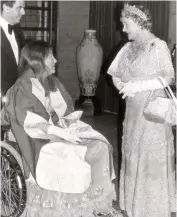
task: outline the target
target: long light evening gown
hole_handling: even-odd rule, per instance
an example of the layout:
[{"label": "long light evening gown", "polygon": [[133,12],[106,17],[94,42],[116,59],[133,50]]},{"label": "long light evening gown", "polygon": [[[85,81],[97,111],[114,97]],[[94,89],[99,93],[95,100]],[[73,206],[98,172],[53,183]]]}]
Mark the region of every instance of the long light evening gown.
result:
[{"label": "long light evening gown", "polygon": [[[175,172],[174,161],[175,157],[174,148],[174,140],[171,127],[166,125],[148,121],[144,118],[143,111],[145,106],[151,97],[161,96],[165,96],[164,90],[160,90],[148,91],[138,93],[133,97],[126,97],[126,111],[124,125],[122,148],[122,158],[120,184],[120,206],[122,210],[126,210],[129,217],[171,217],[171,212],[175,212]],[[152,79],[158,76],[174,78],[174,70],[172,65],[170,53],[166,43],[166,42],[155,37],[147,42],[141,47],[134,52],[133,47],[133,42],[129,42],[121,49],[108,69],[108,74],[120,78],[124,82],[140,80],[147,80]]]}]

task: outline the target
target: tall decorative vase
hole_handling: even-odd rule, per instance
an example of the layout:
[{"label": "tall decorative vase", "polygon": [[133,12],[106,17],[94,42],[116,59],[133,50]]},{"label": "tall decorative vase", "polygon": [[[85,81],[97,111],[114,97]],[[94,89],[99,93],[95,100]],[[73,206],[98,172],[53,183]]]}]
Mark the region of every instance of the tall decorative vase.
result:
[{"label": "tall decorative vase", "polygon": [[86,97],[87,101],[91,99],[89,98],[95,96],[97,85],[99,78],[103,57],[103,51],[100,45],[97,40],[96,35],[96,30],[87,29],[89,30],[85,30],[84,36],[77,48],[76,53],[76,58],[78,75],[81,95]]}]

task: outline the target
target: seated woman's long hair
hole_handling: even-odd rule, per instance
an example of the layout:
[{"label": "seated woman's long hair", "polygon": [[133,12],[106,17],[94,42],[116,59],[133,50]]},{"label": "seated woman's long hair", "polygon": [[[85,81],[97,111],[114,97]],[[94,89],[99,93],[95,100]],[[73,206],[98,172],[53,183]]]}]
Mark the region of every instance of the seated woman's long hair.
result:
[{"label": "seated woman's long hair", "polygon": [[48,95],[49,91],[56,91],[56,80],[57,80],[56,76],[48,74],[47,68],[45,64],[45,59],[48,55],[52,53],[52,49],[50,45],[47,42],[43,41],[31,41],[23,47],[21,51],[20,56],[18,67],[18,70],[19,76],[22,76],[26,71],[31,70],[33,71],[35,77],[38,78],[45,90],[47,95]]}]

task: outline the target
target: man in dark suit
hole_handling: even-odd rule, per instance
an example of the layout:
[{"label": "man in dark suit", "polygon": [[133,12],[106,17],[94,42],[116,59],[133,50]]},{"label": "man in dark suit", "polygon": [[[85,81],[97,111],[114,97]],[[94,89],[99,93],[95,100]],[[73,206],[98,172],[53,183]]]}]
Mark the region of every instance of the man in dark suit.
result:
[{"label": "man in dark suit", "polygon": [[5,94],[8,89],[14,84],[17,78],[17,67],[19,59],[19,54],[20,50],[24,44],[24,38],[19,26],[18,25],[20,22],[21,17],[25,14],[25,10],[24,9],[25,5],[25,1],[24,0],[20,0],[10,1],[6,0],[8,1],[1,1],[1,14],[0,19],[1,41],[1,94]]}]

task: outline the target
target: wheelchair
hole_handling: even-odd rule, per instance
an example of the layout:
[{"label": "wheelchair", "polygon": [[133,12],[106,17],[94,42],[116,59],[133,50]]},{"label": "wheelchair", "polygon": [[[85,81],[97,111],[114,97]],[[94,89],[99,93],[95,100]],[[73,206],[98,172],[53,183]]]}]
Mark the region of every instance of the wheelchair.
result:
[{"label": "wheelchair", "polygon": [[[9,140],[9,138],[10,126],[6,125],[1,125],[1,141],[0,145],[1,151],[1,166],[0,175],[1,181],[0,179],[1,185],[1,193],[0,197],[1,201],[1,217],[20,217],[23,212],[25,208],[27,199],[27,192],[23,167],[21,153],[20,155],[20,150],[17,143]],[[3,105],[3,96],[1,96],[1,109]]]},{"label": "wheelchair", "polygon": [[[1,124],[1,141],[0,145],[1,153],[1,168],[0,172],[1,184],[1,193],[0,197],[1,201],[1,217],[20,217],[23,213],[26,207],[27,197],[27,188],[25,178],[22,158],[19,146],[18,145],[15,141],[15,139],[10,139],[10,126]],[[112,213],[108,214],[104,213],[97,213],[94,211],[93,213],[95,217],[116,217]],[[3,97],[1,97],[1,108],[2,106]],[[83,217],[85,216],[81,216],[79,217]]]}]

